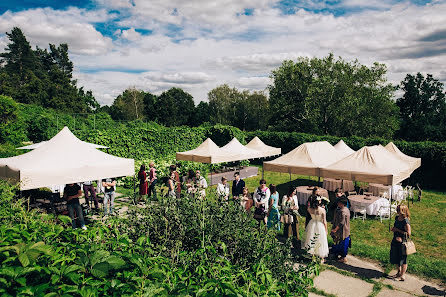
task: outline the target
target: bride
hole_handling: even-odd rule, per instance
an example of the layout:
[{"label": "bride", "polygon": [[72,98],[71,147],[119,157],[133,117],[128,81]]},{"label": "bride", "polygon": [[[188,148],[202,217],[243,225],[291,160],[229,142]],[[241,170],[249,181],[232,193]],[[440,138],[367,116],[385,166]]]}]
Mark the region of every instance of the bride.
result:
[{"label": "bride", "polygon": [[305,240],[303,244],[303,248],[307,249],[309,253],[317,256],[323,259],[328,256],[329,252],[328,246],[327,233],[326,210],[321,204],[321,196],[316,196],[311,198],[310,202],[310,206],[307,210],[311,217],[310,221],[306,227],[306,233]]}]

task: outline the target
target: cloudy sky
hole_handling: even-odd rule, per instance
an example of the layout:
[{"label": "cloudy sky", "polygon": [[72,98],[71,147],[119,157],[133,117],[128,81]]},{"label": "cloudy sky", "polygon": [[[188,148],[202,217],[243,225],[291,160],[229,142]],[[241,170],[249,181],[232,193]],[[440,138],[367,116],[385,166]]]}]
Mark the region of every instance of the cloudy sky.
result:
[{"label": "cloudy sky", "polygon": [[369,65],[376,61],[384,63],[388,66],[388,80],[394,83],[401,81],[407,73],[430,73],[446,83],[446,0],[419,1],[377,0],[333,0],[329,1],[309,0],[88,0],[1,0],[0,5],[0,49],[4,48],[8,41],[4,33],[17,26],[21,28],[33,46],[47,47],[49,43],[69,43],[70,56],[75,65],[75,76],[80,86],[93,90],[95,96],[101,104],[111,104],[116,96],[128,87],[133,86],[157,94],[172,87],[179,87],[192,94],[197,102],[207,99],[207,92],[224,82],[239,89],[264,90],[268,84],[271,70],[278,67],[286,59],[295,59],[300,56],[322,57],[331,52],[348,60],[357,58],[361,63]]}]

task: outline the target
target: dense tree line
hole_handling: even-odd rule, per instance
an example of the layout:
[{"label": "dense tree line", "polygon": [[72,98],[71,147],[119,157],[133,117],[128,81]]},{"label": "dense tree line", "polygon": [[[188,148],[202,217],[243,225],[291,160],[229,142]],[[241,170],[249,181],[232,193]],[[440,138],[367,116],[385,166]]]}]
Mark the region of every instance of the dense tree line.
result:
[{"label": "dense tree line", "polygon": [[68,56],[68,44],[53,45],[49,43],[49,49],[42,49],[38,47],[33,50],[20,28],[14,27],[10,33],[6,33],[9,43],[2,54],[0,52],[0,94],[12,97],[18,102],[30,104],[35,104],[64,111],[79,113],[91,112],[99,106],[91,91],[85,91],[82,87],[78,89],[76,80],[72,79],[73,65]]},{"label": "dense tree line", "polygon": [[[446,141],[446,97],[443,84],[431,75],[408,74],[398,87],[388,83],[386,78],[387,70],[385,64],[375,63],[370,66],[361,65],[357,60],[349,62],[331,55],[321,58],[300,58],[295,61],[284,61],[281,66],[271,72],[271,82],[266,92],[252,92],[237,89],[226,84],[218,86],[208,93],[208,102],[202,101],[195,106],[193,96],[179,88],[171,88],[158,95],[131,87],[118,96],[111,106],[99,106],[91,91],[85,91],[82,87],[78,88],[72,77],[73,64],[68,57],[68,44],[49,45],[48,49],[32,48],[20,28],[14,28],[7,36],[10,42],[0,56],[0,95],[10,96],[0,98],[1,125],[14,122],[14,102],[38,105],[72,113],[105,112],[115,120],[131,121],[135,120],[152,121],[167,126],[198,126],[205,123],[230,125],[245,130],[295,131],[320,135],[378,137],[393,138],[418,141],[425,140]],[[394,101],[395,92],[398,88],[404,93]],[[6,135],[0,135],[0,141],[6,139]]]}]

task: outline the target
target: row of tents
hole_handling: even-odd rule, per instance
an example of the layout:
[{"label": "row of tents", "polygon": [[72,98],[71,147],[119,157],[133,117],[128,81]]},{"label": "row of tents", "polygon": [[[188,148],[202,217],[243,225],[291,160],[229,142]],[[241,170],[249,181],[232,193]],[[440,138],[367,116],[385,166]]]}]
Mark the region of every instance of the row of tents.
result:
[{"label": "row of tents", "polygon": [[[421,166],[421,159],[405,155],[391,142],[385,146],[380,145],[366,146],[357,151],[350,148],[344,141],[340,140],[334,147],[328,141],[321,141],[302,144],[290,152],[271,161],[264,162],[263,167],[264,171],[284,172],[284,173],[323,177],[384,184],[389,185],[396,184],[408,178],[414,170]],[[274,156],[281,153],[281,149],[266,145],[257,136],[244,146],[235,137],[229,143],[220,148],[209,138],[194,150],[176,153],[177,159],[205,163],[219,163]]]},{"label": "row of tents", "polygon": [[[48,141],[32,147],[32,151],[13,157],[0,159],[0,178],[20,183],[20,189],[25,190],[91,180],[99,180],[104,178],[134,175],[134,159],[117,157],[98,150],[99,146],[79,140],[68,128],[64,127],[58,134]],[[326,141],[304,143],[288,153],[279,157],[275,160],[264,162],[264,170],[330,178],[336,178],[357,181],[381,183],[388,185],[398,183],[409,177],[414,170],[421,166],[421,159],[408,156],[401,152],[394,144],[390,143],[384,147],[380,145],[366,146],[355,152],[342,141],[333,146]],[[223,147],[219,147],[209,138],[194,150],[176,153],[177,159],[212,164],[275,156],[281,154],[281,149],[267,145],[256,136],[247,145],[243,145],[235,138]]]}]

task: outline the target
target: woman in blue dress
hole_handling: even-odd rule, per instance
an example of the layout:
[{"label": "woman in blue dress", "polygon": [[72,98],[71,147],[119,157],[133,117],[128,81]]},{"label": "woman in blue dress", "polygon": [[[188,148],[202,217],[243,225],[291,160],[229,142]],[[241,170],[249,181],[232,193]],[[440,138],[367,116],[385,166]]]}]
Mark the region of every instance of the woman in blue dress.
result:
[{"label": "woman in blue dress", "polygon": [[268,228],[274,228],[278,231],[280,231],[280,216],[278,204],[279,202],[279,194],[276,189],[276,186],[272,183],[269,187],[271,194],[269,201],[269,209],[267,225]]}]

